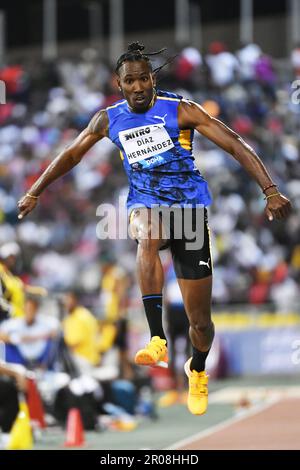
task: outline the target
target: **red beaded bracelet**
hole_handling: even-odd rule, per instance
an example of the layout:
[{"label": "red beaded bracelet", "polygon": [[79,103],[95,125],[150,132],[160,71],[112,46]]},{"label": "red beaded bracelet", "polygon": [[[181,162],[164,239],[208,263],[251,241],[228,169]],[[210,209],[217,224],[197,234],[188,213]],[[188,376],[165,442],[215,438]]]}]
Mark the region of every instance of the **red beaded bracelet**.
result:
[{"label": "red beaded bracelet", "polygon": [[262,189],[263,193],[265,193],[265,191],[273,187],[277,187],[277,185],[273,183],[272,184]]}]

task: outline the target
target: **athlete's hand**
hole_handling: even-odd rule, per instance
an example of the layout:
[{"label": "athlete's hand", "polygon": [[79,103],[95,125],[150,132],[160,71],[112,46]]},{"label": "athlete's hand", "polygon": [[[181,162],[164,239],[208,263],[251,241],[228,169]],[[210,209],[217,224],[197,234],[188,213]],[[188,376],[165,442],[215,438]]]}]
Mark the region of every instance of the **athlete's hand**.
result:
[{"label": "athlete's hand", "polygon": [[272,197],[268,197],[265,209],[265,211],[267,218],[271,221],[274,219],[281,219],[285,217],[290,213],[291,209],[291,204],[288,198],[287,198],[280,193],[279,192],[276,194],[272,195]]},{"label": "athlete's hand", "polygon": [[18,203],[19,212],[20,212],[18,216],[19,219],[22,219],[34,209],[37,204],[38,200],[37,198],[33,198],[33,197],[26,194],[26,195],[21,198]]}]

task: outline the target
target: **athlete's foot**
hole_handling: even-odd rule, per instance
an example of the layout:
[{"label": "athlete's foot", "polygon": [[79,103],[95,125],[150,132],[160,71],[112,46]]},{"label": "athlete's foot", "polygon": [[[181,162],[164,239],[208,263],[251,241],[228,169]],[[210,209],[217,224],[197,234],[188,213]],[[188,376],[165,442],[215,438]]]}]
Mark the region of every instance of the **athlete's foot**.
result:
[{"label": "athlete's foot", "polygon": [[192,358],[190,358],[185,364],[184,368],[185,372],[188,377],[189,381],[189,389],[187,403],[188,408],[191,413],[195,415],[201,415],[205,413],[208,405],[208,375],[206,375],[205,371],[198,372],[194,370],[192,371],[190,370],[190,366]]},{"label": "athlete's foot", "polygon": [[150,366],[168,368],[168,359],[166,341],[165,339],[162,339],[158,336],[154,336],[145,348],[140,350],[136,354],[135,359],[135,363],[138,365]]}]

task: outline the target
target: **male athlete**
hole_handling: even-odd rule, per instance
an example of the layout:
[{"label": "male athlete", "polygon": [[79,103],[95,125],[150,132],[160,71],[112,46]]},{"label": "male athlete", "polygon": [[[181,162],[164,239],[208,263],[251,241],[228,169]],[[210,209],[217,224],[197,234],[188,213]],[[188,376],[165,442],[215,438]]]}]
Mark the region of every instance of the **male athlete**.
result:
[{"label": "male athlete", "polygon": [[124,99],[105,109],[98,111],[91,120],[87,128],[83,130],[71,145],[60,153],[18,203],[21,219],[33,210],[42,191],[51,183],[79,163],[84,155],[93,145],[104,137],[108,137],[118,146],[129,181],[128,207],[130,214],[129,227],[137,242],[137,270],[145,311],[151,334],[151,340],[145,348],[137,352],[135,362],[141,365],[163,365],[167,359],[167,344],[162,325],[162,304],[163,274],[159,251],[168,242],[172,253],[174,266],[190,325],[190,337],[193,348],[193,355],[185,365],[185,371],[189,378],[188,408],[192,414],[199,415],[205,413],[208,401],[208,377],[205,372],[205,362],[214,337],[214,327],[211,316],[212,264],[205,208],[204,241],[202,248],[198,250],[187,250],[185,238],[166,240],[162,234],[156,238],[150,236],[154,223],[149,215],[152,205],[167,206],[207,207],[212,202],[206,182],[195,166],[192,150],[193,133],[195,129],[233,156],[259,185],[266,198],[266,215],[269,220],[285,218],[290,210],[290,202],[278,190],[259,157],[240,137],[221,122],[207,114],[201,106],[172,93],[156,90],[155,78],[157,70],[152,70],[149,54],[143,53],[144,47],[138,43],[132,43],[118,61],[116,68],[118,84]]}]

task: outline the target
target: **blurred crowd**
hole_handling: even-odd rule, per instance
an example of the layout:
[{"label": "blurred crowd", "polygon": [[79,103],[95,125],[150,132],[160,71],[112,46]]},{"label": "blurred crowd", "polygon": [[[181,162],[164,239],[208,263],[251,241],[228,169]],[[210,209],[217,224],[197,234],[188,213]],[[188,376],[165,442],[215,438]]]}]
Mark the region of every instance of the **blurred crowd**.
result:
[{"label": "blurred crowd", "polygon": [[[18,221],[17,201],[60,151],[72,141],[87,124],[96,111],[109,105],[120,98],[112,67],[99,57],[95,49],[87,49],[76,59],[63,58],[54,63],[38,63],[28,60],[0,68],[0,79],[6,82],[7,103],[0,106],[0,344],[5,344],[5,360],[25,367],[21,380],[28,369],[35,372],[44,401],[57,421],[66,422],[68,409],[75,405],[81,409],[85,427],[107,426],[110,421],[96,422],[97,416],[115,416],[114,425],[129,430],[137,425],[130,418],[134,413],[155,416],[151,395],[152,386],[148,376],[135,370],[132,364],[130,351],[145,343],[138,325],[142,306],[135,276],[135,260],[136,244],[131,240],[99,240],[96,235],[98,219],[95,211],[100,203],[115,204],[122,225],[128,224],[121,207],[125,205],[127,183],[118,151],[107,138],[94,146],[74,170],[50,186],[41,197],[38,206],[28,218]],[[209,183],[215,201],[209,209],[214,265],[214,306],[249,304],[253,306],[268,305],[270,311],[286,312],[299,311],[300,251],[300,160],[300,106],[297,100],[297,81],[293,89],[292,82],[300,78],[300,47],[296,46],[284,62],[276,62],[255,44],[246,44],[233,54],[223,43],[215,41],[204,55],[194,48],[187,47],[156,59],[154,66],[161,66],[170,57],[175,56],[159,73],[157,87],[175,92],[199,103],[213,116],[221,119],[248,142],[263,160],[281,191],[291,199],[294,211],[287,220],[269,223],[264,216],[265,203],[262,192],[232,157],[199,134],[195,135],[194,153],[197,165]],[[186,353],[187,326],[174,324],[169,317],[169,333],[173,343],[180,341],[179,353],[172,363],[177,399],[184,386],[181,376],[176,375]],[[162,257],[166,275],[166,313],[183,309],[170,268],[170,259],[164,251]],[[1,389],[11,401],[12,413],[0,416],[0,426],[6,432],[10,429],[18,409],[16,395],[2,383]],[[12,376],[13,372],[9,369],[4,374]],[[4,358],[0,347],[0,361]]]},{"label": "blurred crowd", "polygon": [[[215,283],[213,297],[216,304],[249,303],[257,305],[270,302],[278,310],[295,308],[299,299],[300,248],[299,189],[298,179],[300,171],[299,154],[300,106],[292,98],[291,82],[300,76],[300,48],[296,46],[283,67],[276,63],[255,44],[244,45],[234,53],[229,51],[222,42],[212,42],[206,54],[201,54],[196,48],[186,47],[158,74],[158,87],[171,90],[200,103],[213,115],[221,119],[244,138],[259,154],[282,192],[291,198],[295,210],[287,221],[267,223],[263,213],[265,203],[261,191],[233,159],[206,139],[196,134],[194,151],[197,164],[209,183],[215,201],[209,211],[213,243]],[[96,236],[96,206],[104,201],[118,205],[118,197],[126,195],[127,183],[118,151],[107,138],[94,146],[76,168],[51,186],[41,198],[38,207],[31,216],[20,223],[17,218],[17,201],[52,160],[88,123],[94,112],[109,105],[120,98],[112,68],[99,58],[96,50],[86,49],[76,60],[63,58],[54,63],[38,64],[29,60],[7,65],[0,70],[0,79],[5,81],[7,88],[7,104],[0,106],[0,246],[8,240],[16,240],[22,248],[22,264],[18,267],[23,280],[56,292],[72,288],[79,289],[87,296],[89,305],[97,305],[102,273],[100,256],[108,252],[114,252],[122,268],[133,278],[136,245],[131,241],[99,241]],[[162,65],[167,57],[156,59],[155,66]],[[138,296],[138,290],[132,287],[131,296]],[[169,58],[174,51],[168,51]]]}]

